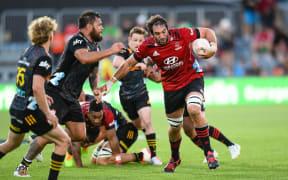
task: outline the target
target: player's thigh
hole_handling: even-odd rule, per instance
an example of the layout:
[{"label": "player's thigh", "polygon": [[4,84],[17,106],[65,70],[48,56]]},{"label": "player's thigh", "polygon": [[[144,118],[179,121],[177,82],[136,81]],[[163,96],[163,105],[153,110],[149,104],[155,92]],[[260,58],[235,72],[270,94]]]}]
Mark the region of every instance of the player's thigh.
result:
[{"label": "player's thigh", "polygon": [[9,152],[21,145],[22,142],[25,136],[25,133],[16,133],[10,130],[8,134],[8,138],[6,142],[3,144],[1,144],[1,148],[4,153]]},{"label": "player's thigh", "polygon": [[48,132],[39,137],[40,138],[42,137],[43,138],[50,142],[54,142],[55,144],[59,144],[59,145],[63,144],[64,145],[69,143],[70,141],[70,137],[68,135],[59,124],[56,128],[54,128]]},{"label": "player's thigh", "polygon": [[135,101],[131,99],[127,99],[123,97],[120,96],[120,101],[123,109],[126,113],[128,115],[129,119],[134,120],[138,118],[139,117],[137,111],[135,103]]},{"label": "player's thigh", "polygon": [[86,136],[86,130],[85,121],[80,104],[78,102],[74,102],[69,104],[69,111],[67,115],[63,118],[63,123],[64,121],[67,128],[68,128],[70,133],[71,139],[76,141],[83,140]]},{"label": "player's thigh", "polygon": [[50,131],[53,127],[53,125],[48,122],[46,117],[44,113],[38,108],[35,110],[29,110],[25,111],[24,122],[28,126],[30,130],[39,136],[40,136]]},{"label": "player's thigh", "polygon": [[140,119],[144,121],[145,123],[145,119],[147,121],[151,121],[151,107],[149,106],[145,106],[147,107],[142,107],[142,108],[138,110],[138,112]]},{"label": "player's thigh", "polygon": [[165,108],[166,116],[169,118],[177,118],[182,117],[185,104],[185,92],[183,88],[182,89],[175,91],[164,91],[164,96]]},{"label": "player's thigh", "polygon": [[138,131],[136,127],[132,124],[134,123],[128,123],[126,124],[121,126],[117,129],[116,134],[118,138],[119,142],[119,144],[124,153],[127,152],[127,151],[137,139],[138,135]]},{"label": "player's thigh", "polygon": [[70,134],[69,134],[71,138],[72,141],[76,141],[83,140],[86,136],[86,129],[85,122],[77,122],[67,121],[65,124],[68,129]]},{"label": "player's thigh", "polygon": [[147,93],[143,93],[145,94],[140,95],[135,101],[137,113],[138,113],[139,117],[141,120],[142,121],[146,124],[150,123],[151,125],[151,106],[148,94]]}]

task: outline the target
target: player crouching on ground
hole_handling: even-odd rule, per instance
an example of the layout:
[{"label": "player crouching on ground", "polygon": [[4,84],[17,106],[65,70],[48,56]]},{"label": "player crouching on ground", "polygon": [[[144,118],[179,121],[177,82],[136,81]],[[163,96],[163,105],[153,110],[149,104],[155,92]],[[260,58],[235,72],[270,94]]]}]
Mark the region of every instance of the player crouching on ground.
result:
[{"label": "player crouching on ground", "polygon": [[[135,126],[131,123],[127,123],[127,121],[122,115],[119,111],[112,107],[109,103],[105,102],[97,104],[95,99],[91,101],[86,101],[81,104],[82,111],[86,121],[86,132],[87,136],[85,140],[81,142],[73,142],[72,149],[72,153],[77,167],[83,167],[81,156],[81,146],[87,147],[94,144],[98,142],[102,139],[106,137],[106,139],[100,145],[97,149],[101,149],[102,147],[109,148],[109,154],[110,158],[105,158],[98,161],[94,160],[90,162],[104,165],[107,164],[116,164],[116,166],[120,166],[123,163],[134,161],[141,161],[143,157],[143,153],[124,154],[128,149],[136,140],[138,136],[138,132]],[[115,124],[114,120],[116,120],[116,125],[118,129],[116,134]],[[105,141],[106,146],[103,146]],[[96,158],[93,159],[98,159],[98,154]],[[101,154],[99,158],[102,158]],[[92,156],[94,156],[94,152]],[[64,160],[67,161],[68,159]]]},{"label": "player crouching on ground", "polygon": [[149,161],[150,161],[150,151],[147,147],[146,150],[148,153],[141,152],[137,153],[126,153],[129,148],[137,139],[138,135],[138,131],[135,126],[131,123],[126,123],[128,124],[122,125],[117,129],[117,133],[116,133],[119,140],[121,149],[121,153],[120,156],[113,156],[112,154],[111,147],[107,140],[105,139],[96,147],[91,157],[91,158],[90,162],[94,164],[103,165],[114,164],[120,162],[122,163],[120,164],[131,162],[144,162],[144,160]]}]

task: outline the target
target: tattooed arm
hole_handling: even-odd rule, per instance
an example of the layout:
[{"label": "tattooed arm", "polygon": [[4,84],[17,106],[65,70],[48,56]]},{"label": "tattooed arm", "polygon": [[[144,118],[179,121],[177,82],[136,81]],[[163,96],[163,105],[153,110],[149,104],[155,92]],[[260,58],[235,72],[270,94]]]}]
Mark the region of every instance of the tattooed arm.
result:
[{"label": "tattooed arm", "polygon": [[95,99],[97,99],[97,102],[100,102],[102,97],[102,95],[100,89],[98,88],[100,80],[99,72],[98,71],[98,67],[94,67],[93,71],[90,73],[89,77],[89,81],[91,89],[93,92]]}]

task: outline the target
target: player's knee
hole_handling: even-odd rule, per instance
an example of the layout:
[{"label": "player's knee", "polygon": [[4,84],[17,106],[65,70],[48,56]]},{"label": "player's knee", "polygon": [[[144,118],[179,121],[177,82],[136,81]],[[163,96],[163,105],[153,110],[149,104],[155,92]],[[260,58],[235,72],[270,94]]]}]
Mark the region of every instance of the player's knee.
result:
[{"label": "player's knee", "polygon": [[176,128],[182,125],[183,121],[183,117],[182,116],[178,118],[168,118],[168,122],[171,127]]},{"label": "player's knee", "polygon": [[69,136],[67,134],[66,136],[62,136],[60,140],[59,138],[58,144],[56,141],[55,143],[59,145],[57,146],[61,146],[66,149],[67,149],[71,142],[71,140]]},{"label": "player's knee", "polygon": [[187,108],[189,115],[193,117],[196,116],[200,115],[201,114],[201,110],[203,105],[203,101],[201,96],[197,95],[192,95],[188,97],[187,102]]}]

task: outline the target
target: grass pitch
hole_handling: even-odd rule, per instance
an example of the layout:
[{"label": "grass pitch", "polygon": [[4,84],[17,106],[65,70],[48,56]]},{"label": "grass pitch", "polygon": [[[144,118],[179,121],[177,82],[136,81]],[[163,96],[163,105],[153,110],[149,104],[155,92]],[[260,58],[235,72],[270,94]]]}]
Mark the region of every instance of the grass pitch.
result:
[{"label": "grass pitch", "polygon": [[[197,147],[183,134],[181,149],[180,149],[182,161],[181,165],[177,167],[174,174],[163,173],[163,169],[170,158],[170,149],[167,132],[168,125],[163,108],[152,108],[152,121],[157,134],[157,151],[158,155],[163,162],[163,166],[154,166],[147,164],[130,163],[118,168],[113,165],[105,166],[90,165],[89,160],[95,146],[89,148],[89,156],[83,159],[85,164],[88,168],[63,167],[60,173],[59,180],[115,179],[148,179],[182,179],[212,180],[251,179],[288,179],[288,157],[287,153],[288,145],[288,105],[274,105],[272,106],[239,106],[207,107],[206,113],[209,124],[213,125],[221,131],[232,141],[241,145],[241,154],[236,160],[232,160],[229,152],[226,146],[215,140],[211,140],[212,147],[219,153],[218,159],[220,163],[220,167],[216,170],[212,171],[208,170],[207,164],[202,163],[204,156],[202,151]],[[5,156],[0,162],[0,179],[20,179],[13,176],[13,171],[21,161],[28,148],[28,144],[22,144],[19,148]],[[34,161],[30,167],[29,172],[33,179],[47,179],[50,165],[50,156],[54,145],[47,145],[43,152],[44,157],[44,161],[41,163]],[[7,112],[0,112],[1,121],[0,126],[0,139],[6,139],[7,137],[10,118]],[[139,137],[137,141],[128,152],[137,152],[144,147],[148,147],[143,132],[139,132]]]}]

